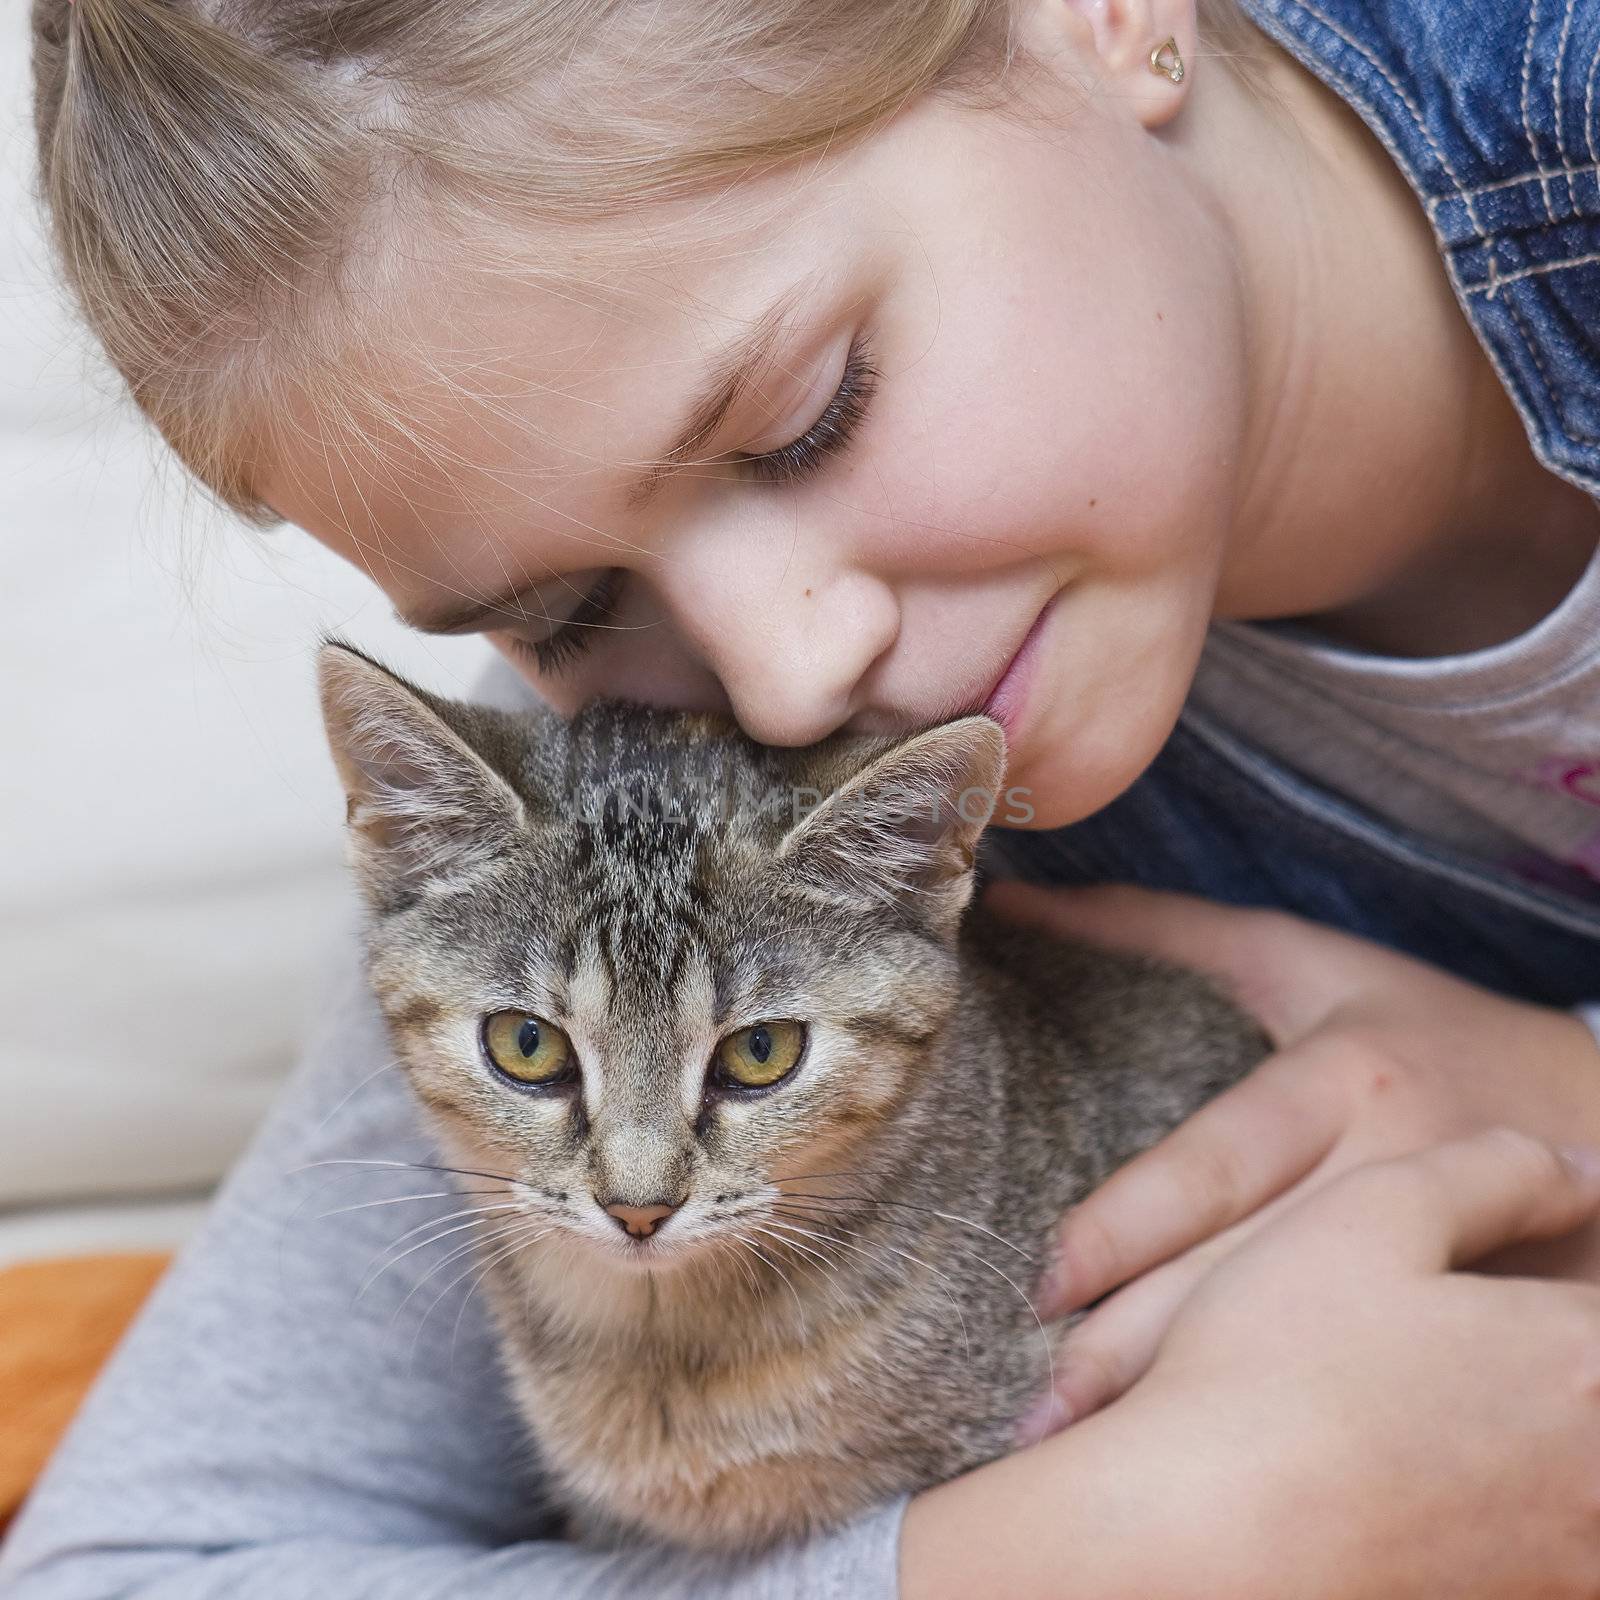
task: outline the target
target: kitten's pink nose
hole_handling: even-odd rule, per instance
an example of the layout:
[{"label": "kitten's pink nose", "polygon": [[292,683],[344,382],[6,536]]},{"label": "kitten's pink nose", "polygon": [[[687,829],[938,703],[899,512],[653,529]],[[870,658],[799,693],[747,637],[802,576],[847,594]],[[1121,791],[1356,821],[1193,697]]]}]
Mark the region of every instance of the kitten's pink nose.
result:
[{"label": "kitten's pink nose", "polygon": [[632,1206],[619,1204],[613,1204],[603,1207],[631,1237],[646,1237],[652,1234],[660,1223],[677,1209],[675,1205]]}]

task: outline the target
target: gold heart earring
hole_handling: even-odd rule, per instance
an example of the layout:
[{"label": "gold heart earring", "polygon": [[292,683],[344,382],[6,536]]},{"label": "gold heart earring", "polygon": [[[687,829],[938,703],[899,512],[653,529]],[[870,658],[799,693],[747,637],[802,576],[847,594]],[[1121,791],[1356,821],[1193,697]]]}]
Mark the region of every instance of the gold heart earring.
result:
[{"label": "gold heart earring", "polygon": [[1184,64],[1175,37],[1169,37],[1151,51],[1149,58],[1150,70],[1155,74],[1164,76],[1175,84],[1182,83],[1185,73]]}]

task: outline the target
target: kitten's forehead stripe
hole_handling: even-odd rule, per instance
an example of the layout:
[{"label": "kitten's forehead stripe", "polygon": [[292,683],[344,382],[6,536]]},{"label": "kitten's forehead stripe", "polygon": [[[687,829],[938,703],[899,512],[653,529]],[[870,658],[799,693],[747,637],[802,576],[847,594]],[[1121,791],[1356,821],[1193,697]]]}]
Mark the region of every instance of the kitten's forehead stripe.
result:
[{"label": "kitten's forehead stripe", "polygon": [[554,962],[555,967],[564,987],[570,990],[577,967],[578,951],[576,936],[569,930],[561,939]]}]

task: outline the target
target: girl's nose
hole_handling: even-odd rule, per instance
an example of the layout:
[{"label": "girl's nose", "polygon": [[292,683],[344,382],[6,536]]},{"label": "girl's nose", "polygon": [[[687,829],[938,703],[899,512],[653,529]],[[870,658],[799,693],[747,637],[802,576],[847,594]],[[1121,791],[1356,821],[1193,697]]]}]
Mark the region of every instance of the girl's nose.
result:
[{"label": "girl's nose", "polygon": [[703,569],[674,600],[685,631],[718,679],[743,730],[760,743],[790,747],[812,743],[837,729],[858,710],[862,685],[870,670],[896,640],[899,624],[898,604],[890,587],[870,575],[849,571],[801,576],[770,574],[764,583],[757,574],[730,570],[708,575]]}]

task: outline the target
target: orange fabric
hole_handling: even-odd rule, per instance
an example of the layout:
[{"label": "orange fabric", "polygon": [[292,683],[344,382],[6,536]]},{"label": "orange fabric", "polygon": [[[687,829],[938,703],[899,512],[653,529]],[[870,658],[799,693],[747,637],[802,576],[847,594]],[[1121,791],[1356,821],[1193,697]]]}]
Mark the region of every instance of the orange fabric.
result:
[{"label": "orange fabric", "polygon": [[104,1255],[40,1260],[0,1269],[0,1531],[8,1524],[75,1413],[97,1373],[167,1265],[168,1254]]}]

